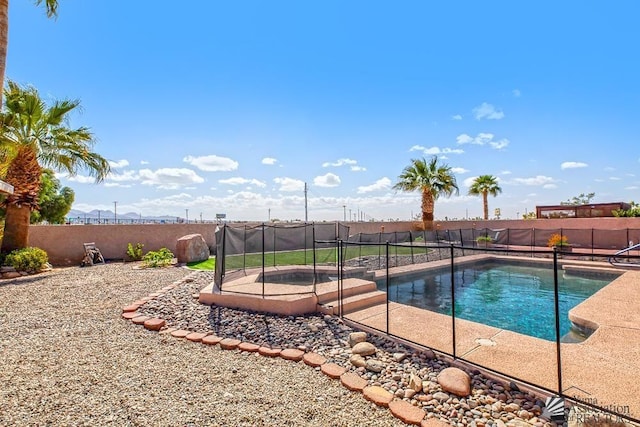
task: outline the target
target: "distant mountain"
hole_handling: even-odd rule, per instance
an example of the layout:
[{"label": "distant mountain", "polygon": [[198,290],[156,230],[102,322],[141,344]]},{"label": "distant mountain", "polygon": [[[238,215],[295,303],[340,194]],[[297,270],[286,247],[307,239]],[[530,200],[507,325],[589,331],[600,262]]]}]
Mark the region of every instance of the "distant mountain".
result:
[{"label": "distant mountain", "polygon": [[[81,210],[71,209],[67,215],[67,218],[73,219],[77,218],[84,219],[96,219],[106,220],[114,218],[114,212],[109,210],[93,210],[89,212],[79,211]],[[166,215],[160,216],[140,216],[140,214],[134,212],[122,213],[118,212],[117,216],[118,220],[138,220],[169,221],[175,221],[179,217]]]}]

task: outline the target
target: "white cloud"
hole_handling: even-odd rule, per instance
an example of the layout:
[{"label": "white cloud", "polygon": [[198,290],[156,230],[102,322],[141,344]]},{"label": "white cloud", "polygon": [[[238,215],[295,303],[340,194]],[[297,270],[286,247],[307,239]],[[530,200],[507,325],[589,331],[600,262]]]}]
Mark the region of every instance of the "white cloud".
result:
[{"label": "white cloud", "polygon": [[504,118],[504,114],[502,111],[498,110],[491,104],[484,102],[479,106],[474,108],[472,111],[474,113],[474,117],[478,120],[487,119],[492,120],[496,120]]},{"label": "white cloud", "polygon": [[188,185],[201,183],[205,180],[192,170],[184,168],[161,168],[154,171],[147,169],[142,169],[139,171],[139,175],[144,185],[156,186],[161,189],[177,189]]},{"label": "white cloud", "polygon": [[498,140],[494,140],[495,135],[491,133],[478,133],[477,136],[473,137],[465,133],[457,135],[456,140],[459,145],[467,144],[480,145],[489,145],[493,148],[498,150],[504,148],[510,144],[509,140],[505,138]]},{"label": "white cloud", "polygon": [[455,121],[462,120],[462,115],[458,114],[451,116],[452,120],[457,120]]},{"label": "white cloud", "polygon": [[62,175],[62,177],[67,179],[68,181],[75,182],[83,184],[95,183],[96,182],[94,177],[81,175],[70,176],[66,175]]},{"label": "white cloud", "polygon": [[454,173],[461,174],[469,172],[470,171],[466,169],[461,167],[454,167],[450,170]]},{"label": "white cloud", "polygon": [[610,177],[609,176],[609,180],[613,181],[617,181],[621,180],[621,178],[614,176]]},{"label": "white cloud", "polygon": [[361,194],[368,193],[376,191],[389,189],[391,186],[391,181],[388,177],[383,177],[372,184],[367,186],[359,186],[357,189],[357,193]]},{"label": "white cloud", "polygon": [[356,166],[351,166],[351,171],[358,172],[362,172],[367,170],[366,168],[361,166],[355,165]]},{"label": "white cloud", "polygon": [[465,179],[464,178],[463,184],[465,187],[469,187],[473,184],[474,180],[478,177],[469,177]]},{"label": "white cloud", "polygon": [[508,175],[512,174],[512,172],[508,170],[503,170],[505,171],[501,171],[500,174],[503,175]]},{"label": "white cloud", "polygon": [[277,163],[277,159],[270,157],[266,157],[262,159],[261,163],[265,165],[273,165]]},{"label": "white cloud", "polygon": [[582,162],[578,162],[568,161],[567,162],[563,162],[560,166],[562,170],[567,169],[579,168],[583,168],[588,166],[588,164]]},{"label": "white cloud", "polygon": [[145,165],[149,164],[149,162],[144,160],[141,160],[140,163],[141,165]]},{"label": "white cloud", "polygon": [[135,181],[139,180],[139,175],[135,171],[131,170],[126,170],[125,172],[119,173],[110,172],[106,178],[106,180],[114,181],[119,182],[131,181]]},{"label": "white cloud", "polygon": [[410,151],[422,151],[426,155],[431,155],[454,154],[460,154],[464,153],[464,150],[460,149],[445,148],[435,147],[426,147],[419,145],[415,145],[410,148],[409,152]]},{"label": "white cloud", "polygon": [[200,156],[199,157],[189,156],[184,157],[183,161],[192,165],[201,170],[209,172],[228,171],[232,171],[238,169],[238,162],[229,158],[212,155]]},{"label": "white cloud", "polygon": [[111,187],[126,188],[130,188],[133,187],[129,184],[122,184],[115,182],[105,182],[104,185],[106,187]]},{"label": "white cloud", "polygon": [[489,145],[493,148],[497,150],[499,150],[508,146],[510,141],[508,139],[504,138],[498,141],[493,141],[489,142]]},{"label": "white cloud", "polygon": [[326,174],[321,176],[314,177],[314,185],[321,187],[337,187],[341,182],[340,178],[336,175],[331,173]]},{"label": "white cloud", "polygon": [[326,162],[322,164],[322,167],[331,167],[329,166],[335,167],[339,167],[345,165],[356,165],[358,161],[347,158],[341,158],[334,162]]},{"label": "white cloud", "polygon": [[520,97],[521,95],[521,91],[518,89],[514,89],[512,92],[513,96],[516,97]]},{"label": "white cloud", "polygon": [[461,134],[456,137],[457,144],[461,144],[474,143],[474,138],[473,138],[467,134]]},{"label": "white cloud", "polygon": [[640,187],[636,186],[629,186],[624,188],[626,190],[638,190]]},{"label": "white cloud", "polygon": [[251,184],[256,186],[262,188],[266,187],[266,183],[262,181],[255,179],[250,179],[239,177],[232,177],[234,178],[221,179],[217,181],[222,184],[235,185]]},{"label": "white cloud", "polygon": [[124,159],[116,161],[109,161],[109,164],[111,168],[120,168],[128,166],[129,164],[128,160]]},{"label": "white cloud", "polygon": [[552,183],[548,184],[546,184],[542,186],[545,189],[556,189],[557,187],[557,185]]},{"label": "white cloud", "polygon": [[538,176],[527,178],[516,178],[512,181],[518,184],[534,186],[538,186],[538,185],[542,186],[553,183],[554,179],[550,177],[542,175],[536,175]]},{"label": "white cloud", "polygon": [[280,185],[279,191],[290,192],[304,191],[304,185],[305,185],[304,181],[286,177],[278,177],[273,180],[276,184]]},{"label": "white cloud", "polygon": [[484,145],[491,142],[494,138],[494,134],[488,133],[479,133],[476,137],[472,137],[467,134],[460,134],[456,139],[457,143],[461,145],[463,144]]}]

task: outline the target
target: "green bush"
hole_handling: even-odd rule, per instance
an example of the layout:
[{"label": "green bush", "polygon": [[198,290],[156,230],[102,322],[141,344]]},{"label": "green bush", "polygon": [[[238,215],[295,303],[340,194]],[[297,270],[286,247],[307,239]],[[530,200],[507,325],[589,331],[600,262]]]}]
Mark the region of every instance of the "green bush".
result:
[{"label": "green bush", "polygon": [[34,272],[44,268],[48,261],[48,255],[44,250],[34,247],[29,247],[21,249],[15,250],[6,255],[5,264],[12,266],[18,271]]},{"label": "green bush", "polygon": [[126,252],[129,257],[132,261],[138,261],[142,260],[143,256],[143,249],[144,245],[141,243],[136,243],[136,245],[135,246],[130,243],[128,243],[127,250]]},{"label": "green bush", "polygon": [[164,267],[170,265],[174,256],[172,252],[164,247],[157,251],[150,251],[143,256],[142,260],[145,267]]}]

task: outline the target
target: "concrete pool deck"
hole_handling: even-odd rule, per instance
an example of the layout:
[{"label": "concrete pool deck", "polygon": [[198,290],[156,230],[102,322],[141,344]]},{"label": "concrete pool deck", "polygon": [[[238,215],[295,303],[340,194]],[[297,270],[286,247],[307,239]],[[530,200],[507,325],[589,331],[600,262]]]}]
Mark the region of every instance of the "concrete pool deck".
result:
[{"label": "concrete pool deck", "polygon": [[[634,418],[640,418],[640,308],[640,269],[629,270],[617,268],[602,262],[559,260],[563,269],[570,270],[618,272],[622,275],[570,311],[569,318],[578,325],[596,331],[582,343],[561,343],[562,379],[561,388],[564,394],[606,408],[612,408]],[[461,319],[455,319],[455,353],[457,357],[514,378],[552,390],[558,390],[557,343]],[[337,282],[318,283],[314,295],[312,286],[267,283],[269,295],[262,296],[263,288],[257,273],[245,275],[225,282],[225,288],[235,292],[214,292],[212,284],[200,293],[200,302],[285,314],[295,314],[303,310],[317,311],[321,300],[337,293]],[[390,302],[387,317],[387,304],[380,301],[367,307],[348,310],[345,319],[448,354],[453,354],[453,327],[451,317],[406,305]],[[512,259],[538,264],[550,264],[550,259],[495,256],[482,254],[465,257],[456,261],[456,266],[488,259]],[[425,270],[425,264],[389,268],[390,277]],[[373,279],[367,280],[352,278],[344,280],[346,290],[383,277],[387,271],[377,271]],[[448,267],[450,260],[428,262],[428,269]],[[304,294],[280,296],[275,294],[295,291]],[[276,272],[287,269],[271,268]]]}]

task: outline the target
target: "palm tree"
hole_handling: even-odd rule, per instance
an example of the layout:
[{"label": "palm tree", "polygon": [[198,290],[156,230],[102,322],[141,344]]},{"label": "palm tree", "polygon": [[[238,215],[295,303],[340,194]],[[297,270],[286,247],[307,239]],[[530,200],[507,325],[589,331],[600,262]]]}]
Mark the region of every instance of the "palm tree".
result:
[{"label": "palm tree", "polygon": [[412,159],[410,165],[405,168],[399,177],[399,181],[394,185],[394,189],[411,192],[416,191],[420,191],[422,195],[422,204],[421,202],[423,227],[431,230],[433,226],[435,201],[442,195],[449,197],[453,194],[458,194],[459,190],[454,176],[449,166],[445,164],[438,164],[438,160],[437,156],[433,156],[428,162],[424,158],[420,159]]},{"label": "palm tree", "polygon": [[[0,105],[2,102],[2,91],[4,82],[6,63],[8,44],[8,30],[9,18],[8,16],[9,0],[0,0]],[[44,3],[45,4],[47,17],[57,17],[58,0],[35,0],[35,4],[38,6]]]},{"label": "palm tree", "polygon": [[78,100],[69,100],[55,101],[48,107],[34,87],[22,87],[9,80],[5,92],[5,109],[0,115],[0,152],[5,153],[9,162],[5,181],[14,186],[14,193],[7,196],[3,203],[6,207],[5,227],[1,250],[4,253],[27,246],[30,214],[36,208],[41,182],[42,166],[74,175],[81,169],[87,169],[90,175],[95,176],[97,182],[103,180],[110,170],[109,162],[97,153],[91,151],[95,141],[89,129],[84,127],[73,129],[67,126],[68,114],[80,105]]},{"label": "palm tree", "polygon": [[475,178],[467,193],[470,195],[482,195],[483,199],[483,204],[484,220],[489,220],[488,195],[496,196],[503,191],[502,190],[498,183],[497,178],[491,175],[482,175]]}]

